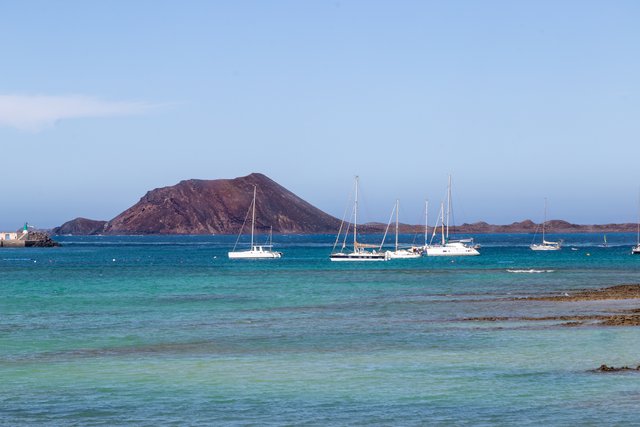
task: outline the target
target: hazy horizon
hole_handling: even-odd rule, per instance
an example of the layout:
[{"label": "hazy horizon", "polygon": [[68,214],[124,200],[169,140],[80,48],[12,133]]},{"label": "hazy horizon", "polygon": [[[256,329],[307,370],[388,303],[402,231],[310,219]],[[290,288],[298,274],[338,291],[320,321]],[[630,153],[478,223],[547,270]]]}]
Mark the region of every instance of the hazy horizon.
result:
[{"label": "hazy horizon", "polygon": [[401,202],[401,222],[424,223],[424,199],[430,199],[430,224],[446,192],[447,176],[452,173],[455,224],[482,222],[506,224],[527,219],[542,222],[544,197],[548,198],[548,218],[580,224],[633,223],[638,219],[640,106],[640,58],[637,54],[639,3],[632,1],[460,1],[218,2],[192,1],[181,3],[147,1],[97,3],[77,1],[8,3],[0,17],[0,34],[7,42],[2,54],[3,78],[0,82],[0,144],[2,159],[0,230],[17,230],[25,221],[49,229],[77,217],[108,221],[137,202],[147,191],[189,179],[225,179],[261,172],[328,214],[341,218],[356,174],[361,177],[363,221],[386,222],[397,197]]}]

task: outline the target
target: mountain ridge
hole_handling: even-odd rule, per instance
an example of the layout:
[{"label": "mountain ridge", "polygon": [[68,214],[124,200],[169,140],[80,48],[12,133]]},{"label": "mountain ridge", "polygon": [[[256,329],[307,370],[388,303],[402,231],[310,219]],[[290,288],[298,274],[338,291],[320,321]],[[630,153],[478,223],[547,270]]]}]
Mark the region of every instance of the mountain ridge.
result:
[{"label": "mountain ridge", "polygon": [[[53,229],[52,234],[96,235],[100,234],[238,234],[247,217],[253,194],[253,187],[256,186],[256,233],[266,233],[273,227],[273,232],[281,234],[337,233],[341,221],[312,205],[261,173],[253,173],[243,177],[211,180],[193,179],[183,180],[172,186],[161,187],[146,192],[138,202],[109,221],[93,220],[85,218],[76,218]],[[450,232],[456,234],[517,233],[534,233],[541,225],[528,219],[504,225],[493,225],[482,221],[450,227]],[[576,233],[635,232],[638,228],[636,223],[580,225],[561,220],[551,220],[546,223],[548,233]],[[384,232],[387,224],[377,223],[359,224],[359,230],[364,233]],[[400,233],[424,233],[424,225],[400,224]],[[242,231],[249,234],[250,218]],[[434,228],[430,227],[428,233],[432,233]]]}]

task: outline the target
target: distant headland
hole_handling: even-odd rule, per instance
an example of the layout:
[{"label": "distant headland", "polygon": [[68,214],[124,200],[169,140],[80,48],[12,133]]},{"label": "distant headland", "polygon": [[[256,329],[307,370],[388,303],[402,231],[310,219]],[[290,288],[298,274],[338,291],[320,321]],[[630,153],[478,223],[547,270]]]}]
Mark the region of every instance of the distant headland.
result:
[{"label": "distant headland", "polygon": [[[52,230],[55,235],[140,234],[234,234],[239,232],[246,217],[251,202],[253,187],[257,187],[256,232],[267,233],[273,226],[273,232],[280,234],[301,234],[336,233],[341,221],[307,202],[263,174],[253,173],[247,176],[231,179],[203,180],[194,179],[182,181],[175,185],[149,191],[137,203],[109,221],[76,218]],[[505,233],[534,233],[539,225],[530,220],[504,225],[492,225],[485,222],[479,222],[451,227],[451,232],[466,234]],[[592,225],[579,225],[560,220],[547,221],[547,228],[553,233],[579,233],[636,232],[636,223]],[[386,223],[367,223],[358,228],[362,233],[376,233],[385,231]],[[404,233],[415,233],[424,232],[424,225],[400,224],[400,231]]]},{"label": "distant headland", "polygon": [[263,174],[253,173],[247,176],[233,179],[201,180],[194,179],[182,181],[173,186],[154,189],[146,193],[137,203],[109,221],[96,221],[83,218],[74,219],[52,230],[56,234],[231,234],[238,233],[247,215],[247,210],[252,201],[253,187],[257,186],[256,205],[256,231],[262,233],[269,232],[272,226],[274,233],[290,234],[297,233],[306,234],[335,232],[340,225],[340,220],[324,212],[305,201]]}]

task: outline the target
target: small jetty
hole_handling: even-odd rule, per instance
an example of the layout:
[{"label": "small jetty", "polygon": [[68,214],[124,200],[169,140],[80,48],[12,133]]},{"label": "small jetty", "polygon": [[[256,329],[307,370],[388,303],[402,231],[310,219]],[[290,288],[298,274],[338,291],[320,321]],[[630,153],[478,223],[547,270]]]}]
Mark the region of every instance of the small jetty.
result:
[{"label": "small jetty", "polygon": [[40,231],[29,231],[29,227],[26,222],[23,229],[15,232],[0,232],[0,247],[14,248],[25,247],[53,247],[60,246],[59,243],[51,239],[47,233]]}]

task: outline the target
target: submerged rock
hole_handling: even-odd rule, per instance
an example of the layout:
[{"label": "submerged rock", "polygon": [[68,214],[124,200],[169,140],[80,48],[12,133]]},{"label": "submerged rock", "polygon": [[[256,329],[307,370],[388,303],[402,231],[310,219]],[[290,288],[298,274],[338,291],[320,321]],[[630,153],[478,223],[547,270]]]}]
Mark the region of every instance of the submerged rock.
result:
[{"label": "submerged rock", "polygon": [[618,367],[609,366],[605,364],[602,364],[599,368],[594,371],[601,372],[611,372],[632,371],[640,371],[640,366],[639,364],[636,368],[626,366]]}]

